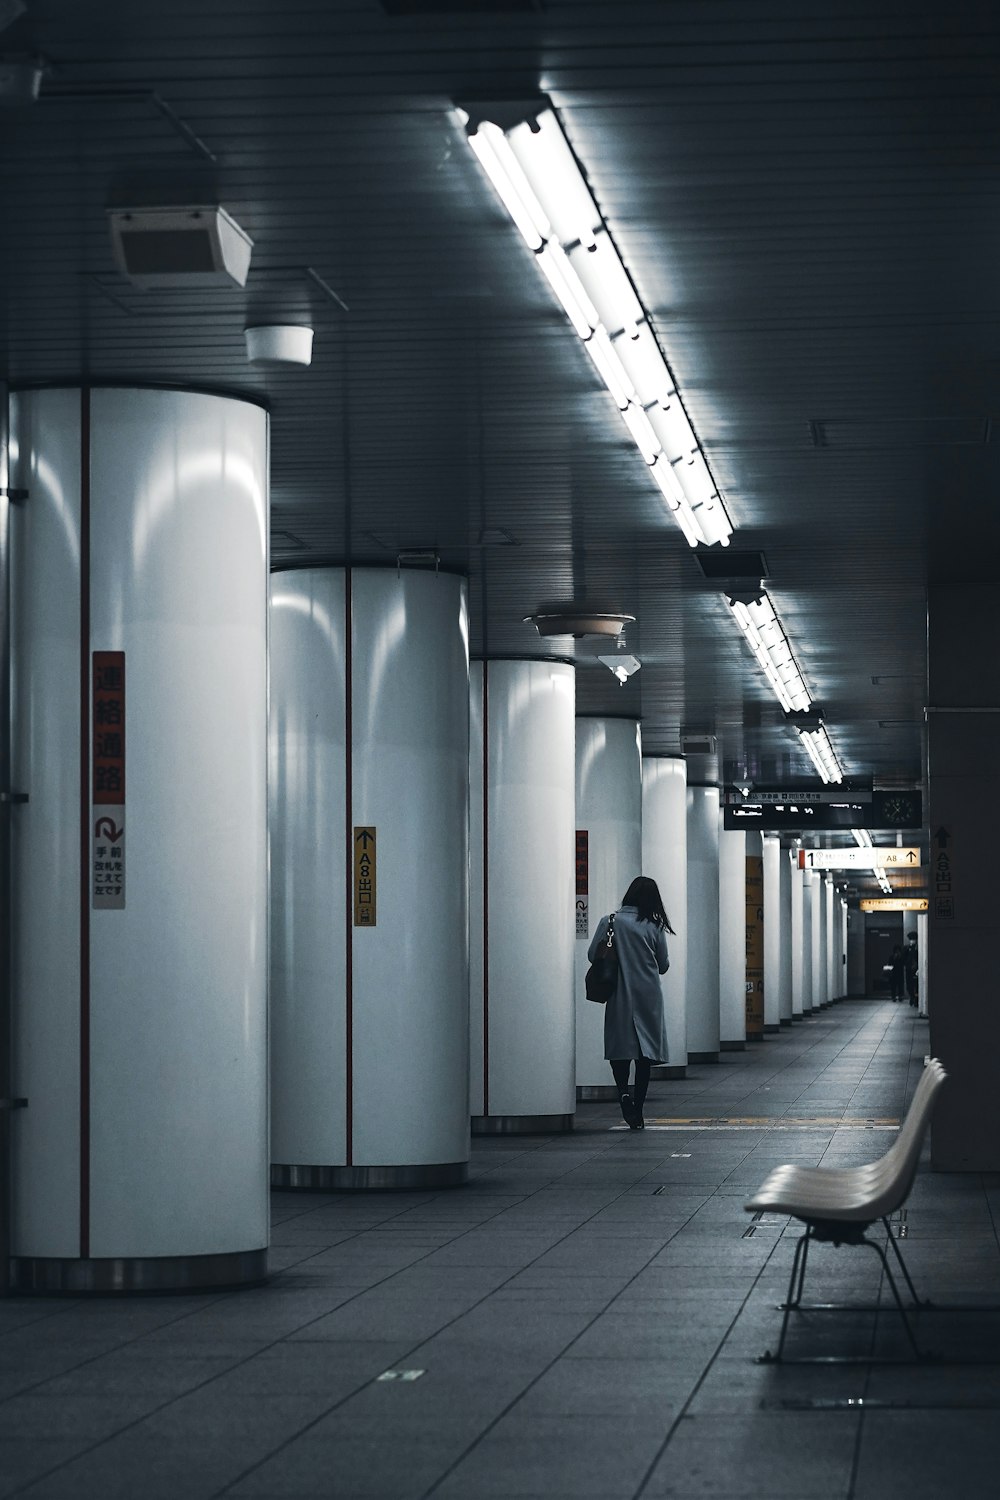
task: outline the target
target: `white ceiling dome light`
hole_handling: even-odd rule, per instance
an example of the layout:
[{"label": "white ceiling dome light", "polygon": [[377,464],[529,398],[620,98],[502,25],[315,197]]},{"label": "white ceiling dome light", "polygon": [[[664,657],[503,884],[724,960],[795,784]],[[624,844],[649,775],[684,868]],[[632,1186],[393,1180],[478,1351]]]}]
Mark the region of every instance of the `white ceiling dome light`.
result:
[{"label": "white ceiling dome light", "polygon": [[248,362],[269,365],[295,364],[306,366],[311,364],[314,332],[311,327],[295,325],[263,325],[249,327],[244,330]]}]

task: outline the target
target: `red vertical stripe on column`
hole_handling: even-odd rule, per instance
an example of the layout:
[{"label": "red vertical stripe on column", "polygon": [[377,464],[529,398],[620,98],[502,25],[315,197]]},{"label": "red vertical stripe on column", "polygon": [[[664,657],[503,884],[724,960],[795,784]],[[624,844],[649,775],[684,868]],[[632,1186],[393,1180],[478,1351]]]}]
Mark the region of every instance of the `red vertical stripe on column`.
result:
[{"label": "red vertical stripe on column", "polygon": [[483,666],[482,734],[482,807],[483,841],[483,1054],[484,1117],[490,1114],[489,1086],[489,819],[488,771],[489,765],[488,743],[489,725],[488,700],[488,664],[484,659]]},{"label": "red vertical stripe on column", "polygon": [[90,464],[91,392],[84,387],[81,391],[80,496],[80,925],[79,1109],[79,1255],[86,1260],[90,1254],[90,934],[91,836],[90,731],[91,679],[90,658]]},{"label": "red vertical stripe on column", "polygon": [[353,853],[353,717],[352,709],[353,685],[353,631],[352,572],[349,564],[345,569],[345,843],[346,851],[345,890],[345,945],[346,1095],[346,1165],[353,1166],[353,884],[354,876]]}]

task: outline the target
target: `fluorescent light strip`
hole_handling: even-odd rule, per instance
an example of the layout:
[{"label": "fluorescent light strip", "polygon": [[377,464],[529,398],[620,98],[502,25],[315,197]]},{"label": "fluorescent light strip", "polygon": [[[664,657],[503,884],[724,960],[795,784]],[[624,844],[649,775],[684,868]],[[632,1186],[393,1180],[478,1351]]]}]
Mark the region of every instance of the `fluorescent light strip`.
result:
[{"label": "fluorescent light strip", "polygon": [[868,830],[864,829],[857,829],[852,831],[856,843],[861,847],[873,847],[873,841]]},{"label": "fluorescent light strip", "polygon": [[825,729],[821,726],[814,730],[798,727],[798,732],[803,746],[809,755],[819,775],[824,783],[840,783],[843,778],[843,773],[828,737]]},{"label": "fluorescent light strip", "polygon": [[880,887],[884,894],[888,895],[892,895],[892,887],[884,871],[881,867],[876,867],[875,874]]},{"label": "fluorescent light strip", "polygon": [[748,604],[740,600],[728,600],[729,606],[782,707],[787,712],[809,710],[810,697],[793,658],[789,644],[768,596],[762,593],[759,598]]},{"label": "fluorescent light strip", "polygon": [[[470,145],[526,243],[536,253],[546,278],[616,403],[630,433],[690,545],[728,545],[733,529],[644,309],[554,112],[546,107],[530,126],[522,121],[505,132],[495,123],[481,120],[468,134]],[[663,466],[676,465],[676,477],[669,482]]]}]

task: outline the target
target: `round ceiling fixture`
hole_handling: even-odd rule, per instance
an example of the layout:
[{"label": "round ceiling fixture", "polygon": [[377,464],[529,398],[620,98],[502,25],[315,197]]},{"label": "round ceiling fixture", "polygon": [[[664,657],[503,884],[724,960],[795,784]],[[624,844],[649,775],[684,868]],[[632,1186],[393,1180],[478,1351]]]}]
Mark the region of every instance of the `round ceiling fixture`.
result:
[{"label": "round ceiling fixture", "polygon": [[312,356],[313,331],[311,327],[291,325],[264,325],[245,328],[245,336],[248,361],[252,363],[277,365],[287,364],[310,365]]},{"label": "round ceiling fixture", "polygon": [[536,614],[524,617],[525,622],[533,624],[541,637],[570,636],[576,639],[587,636],[599,636],[617,638],[627,624],[635,623],[635,616],[593,612],[583,608],[568,607],[564,610]]}]

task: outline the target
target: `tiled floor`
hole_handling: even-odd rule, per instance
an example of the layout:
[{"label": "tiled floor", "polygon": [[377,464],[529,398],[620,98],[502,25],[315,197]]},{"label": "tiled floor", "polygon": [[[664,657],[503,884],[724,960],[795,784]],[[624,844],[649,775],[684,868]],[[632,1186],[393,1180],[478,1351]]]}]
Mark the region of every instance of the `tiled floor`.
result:
[{"label": "tiled floor", "polygon": [[[776,1161],[853,1163],[881,1154],[894,1136],[866,1121],[901,1116],[927,1049],[927,1028],[910,1009],[881,1002],[844,1002],[714,1066],[693,1067],[687,1080],[653,1085],[647,1116],[745,1122],[620,1131],[611,1105],[581,1104],[572,1136],[476,1141],[470,1185],[446,1192],[352,1196],[276,1194],[272,1283],[240,1294],[109,1302],[23,1300],[0,1303],[0,1494],[87,1500],[314,1497],[505,1497],[787,1497],[823,1500],[997,1496],[1000,1364],[760,1367],[752,1357],[775,1343],[794,1240],[788,1221],[751,1223],[742,1202]],[[1000,1179],[921,1172],[909,1202],[904,1249],[920,1291],[944,1300],[1000,1302],[1000,1257],[994,1215],[1000,1207]],[[792,1352],[903,1351],[891,1315],[813,1315],[796,1332]],[[880,1265],[872,1253],[821,1247],[812,1253],[812,1295],[872,1298],[880,1291]],[[1000,1315],[938,1314],[922,1316],[922,1336],[953,1357],[1000,1358]],[[416,1379],[377,1380],[387,1370],[424,1372]]]}]

